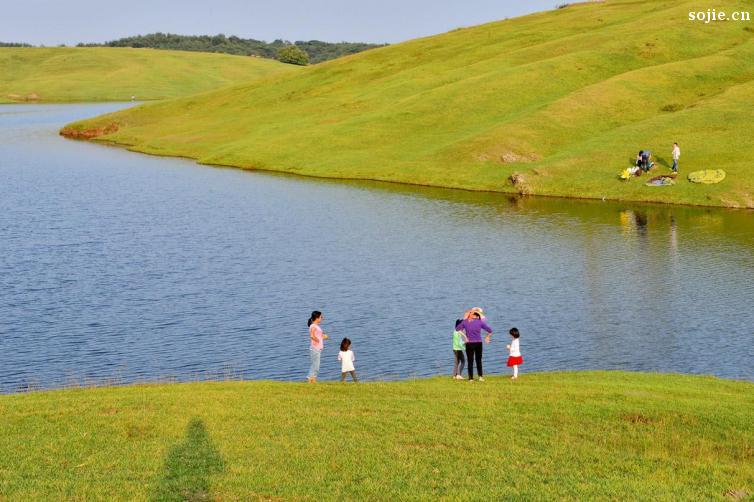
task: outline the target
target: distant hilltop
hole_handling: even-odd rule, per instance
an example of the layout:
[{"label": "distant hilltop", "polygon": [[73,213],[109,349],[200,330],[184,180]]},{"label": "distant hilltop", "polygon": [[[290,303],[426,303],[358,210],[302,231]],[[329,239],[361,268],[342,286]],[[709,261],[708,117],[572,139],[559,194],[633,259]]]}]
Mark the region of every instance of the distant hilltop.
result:
[{"label": "distant hilltop", "polygon": [[288,47],[295,46],[307,54],[309,62],[313,64],[364,51],[372,48],[381,47],[388,44],[374,44],[355,42],[344,42],[332,43],[315,40],[290,42],[282,39],[278,39],[270,43],[253,39],[246,39],[235,36],[215,35],[182,35],[158,32],[150,34],[127,37],[103,43],[78,43],[77,47],[120,47],[147,48],[202,52],[224,53],[235,55],[253,56],[274,59],[279,59],[278,52]]},{"label": "distant hilltop", "polygon": [[302,70],[303,67],[263,58],[239,57],[228,54],[107,47],[15,47],[0,47],[0,103],[37,102],[96,102],[107,101],[156,100],[185,96],[270,77],[274,75]]}]

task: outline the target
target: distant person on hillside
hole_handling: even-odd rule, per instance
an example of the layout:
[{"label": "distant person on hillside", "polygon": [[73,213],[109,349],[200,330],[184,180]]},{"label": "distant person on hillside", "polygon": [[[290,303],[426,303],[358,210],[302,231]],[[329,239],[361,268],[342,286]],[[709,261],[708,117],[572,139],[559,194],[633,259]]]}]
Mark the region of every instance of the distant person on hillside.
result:
[{"label": "distant person on hillside", "polygon": [[514,380],[518,378],[518,366],[524,363],[520,351],[519,341],[520,335],[519,330],[514,327],[509,332],[512,338],[512,342],[505,347],[509,349],[509,355],[507,363],[507,366],[513,368],[513,376],[510,378]]},{"label": "distant person on hillside", "polygon": [[345,382],[347,373],[350,373],[354,382],[358,382],[355,371],[354,363],[355,361],[355,354],[350,350],[351,344],[351,340],[348,338],[344,338],[340,345],[340,351],[338,355],[338,360],[341,361],[341,382]]},{"label": "distant person on hillside", "polygon": [[313,311],[308,321],[310,344],[310,356],[311,362],[308,377],[308,383],[316,383],[318,374],[320,368],[321,354],[324,347],[324,341],[329,338],[321,329],[320,324],[323,319],[322,313],[318,311]]},{"label": "distant person on hillside", "polygon": [[465,363],[464,353],[467,339],[465,334],[462,330],[463,319],[457,319],[455,323],[455,328],[453,334],[453,346],[454,360],[453,379],[463,380],[462,374],[464,369]]},{"label": "distant person on hillside", "polygon": [[483,330],[487,332],[486,341],[489,345],[493,331],[482,318],[482,314],[481,309],[472,309],[467,318],[463,320],[459,327],[464,331],[467,339],[466,346],[466,352],[469,381],[473,382],[473,375],[474,363],[476,360],[477,372],[479,377],[479,381],[483,381],[482,352],[483,346],[481,332]]},{"label": "distant person on hillside", "polygon": [[655,166],[653,161],[652,163],[652,153],[648,150],[641,150],[641,169],[646,173]]},{"label": "distant person on hillside", "polygon": [[679,159],[681,154],[679,146],[677,142],[675,142],[672,151],[673,164],[672,169],[673,172],[676,173],[678,172],[678,165]]}]

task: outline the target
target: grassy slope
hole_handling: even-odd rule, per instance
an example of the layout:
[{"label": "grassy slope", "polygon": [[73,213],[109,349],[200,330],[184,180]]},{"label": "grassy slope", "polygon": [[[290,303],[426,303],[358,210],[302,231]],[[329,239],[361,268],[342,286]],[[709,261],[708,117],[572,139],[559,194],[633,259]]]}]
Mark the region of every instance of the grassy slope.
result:
[{"label": "grassy slope", "polygon": [[[269,81],[131,110],[76,125],[80,129],[116,120],[122,130],[105,138],[147,153],[194,157],[201,162],[284,171],[317,176],[370,179],[494,191],[518,191],[507,179],[514,172],[524,174],[528,191],[538,194],[754,207],[754,146],[747,140],[754,132],[754,32],[748,23],[691,24],[687,12],[699,4],[694,0],[608,0],[450,32],[346,57]],[[649,148],[668,163],[673,140],[682,144],[682,171],[713,167],[728,170],[729,178],[719,186],[697,186],[684,182],[672,188],[650,188],[637,181],[619,183],[616,176],[640,148]],[[751,0],[719,0],[714,4],[727,10],[751,10]],[[501,157],[517,156],[524,162],[502,162]],[[662,112],[670,104],[678,111]]]},{"label": "grassy slope", "polygon": [[75,390],[0,396],[0,493],[13,500],[67,499],[157,499],[288,500],[406,499],[493,500],[509,499],[724,500],[728,490],[754,495],[754,384],[701,377],[604,372],[526,374],[517,384],[501,378],[471,384],[443,378],[405,382],[309,386],[305,384],[263,382],[182,384]]},{"label": "grassy slope", "polygon": [[[270,60],[215,54],[121,48],[0,48],[0,102],[22,101],[31,94],[37,94],[40,101],[55,102],[82,101],[128,101],[134,95],[140,100],[149,100],[170,98],[203,92],[265,76],[294,71],[295,67]],[[11,99],[9,95],[19,96]]]}]

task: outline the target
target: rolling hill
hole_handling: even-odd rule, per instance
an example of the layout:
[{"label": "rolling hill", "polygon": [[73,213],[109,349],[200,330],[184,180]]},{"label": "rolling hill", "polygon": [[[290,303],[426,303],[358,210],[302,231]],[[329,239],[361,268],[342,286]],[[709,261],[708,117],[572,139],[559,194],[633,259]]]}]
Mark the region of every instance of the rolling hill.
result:
[{"label": "rolling hill", "polygon": [[[754,24],[743,22],[698,23],[689,21],[689,11],[698,9],[698,2],[687,0],[609,0],[604,2],[576,4],[560,9],[464,29],[373,50],[292,72],[204,94],[139,107],[71,125],[63,133],[92,130],[103,140],[152,154],[187,156],[204,163],[336,178],[368,179],[485,191],[754,208],[754,147],[750,142],[754,129]],[[681,179],[672,187],[645,187],[643,178],[620,182],[616,176],[642,148],[654,151],[658,174],[668,172],[673,141],[681,143]],[[723,168],[728,177],[719,185],[694,185],[682,178],[689,170]],[[753,11],[751,0],[719,0],[717,10]]]},{"label": "rolling hill", "polygon": [[139,100],[156,100],[198,93],[271,75],[296,71],[295,67],[264,59],[215,54],[124,48],[0,48],[0,102],[33,102],[128,101],[133,95]]}]

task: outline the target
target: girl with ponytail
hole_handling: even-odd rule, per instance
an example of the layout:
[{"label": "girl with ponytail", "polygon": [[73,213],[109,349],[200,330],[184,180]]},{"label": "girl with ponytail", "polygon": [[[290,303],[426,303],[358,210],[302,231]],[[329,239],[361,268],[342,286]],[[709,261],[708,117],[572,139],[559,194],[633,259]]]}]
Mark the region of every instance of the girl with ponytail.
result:
[{"label": "girl with ponytail", "polygon": [[321,330],[320,324],[323,319],[323,314],[319,311],[313,311],[307,323],[309,328],[310,346],[310,353],[311,361],[308,379],[308,383],[316,383],[320,366],[321,354],[324,347],[324,340],[330,338]]}]

